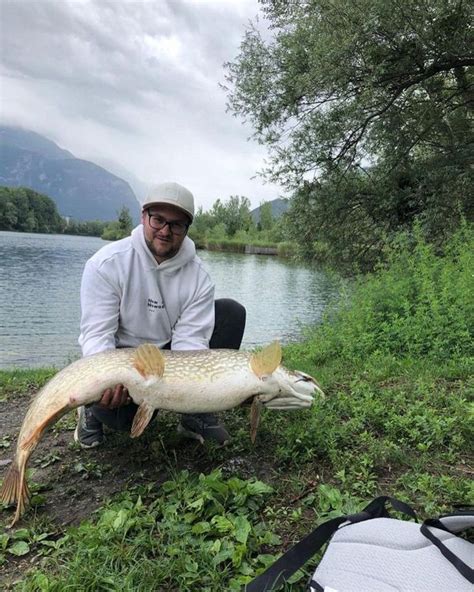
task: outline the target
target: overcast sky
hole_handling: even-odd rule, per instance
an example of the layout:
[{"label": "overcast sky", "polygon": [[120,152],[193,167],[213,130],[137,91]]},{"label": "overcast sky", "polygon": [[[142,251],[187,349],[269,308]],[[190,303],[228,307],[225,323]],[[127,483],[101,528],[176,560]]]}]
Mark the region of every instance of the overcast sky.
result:
[{"label": "overcast sky", "polygon": [[282,194],[281,188],[252,178],[264,164],[265,149],[249,138],[253,130],[226,112],[226,94],[218,85],[225,82],[223,63],[236,58],[246,26],[259,15],[261,27],[264,23],[257,0],[0,0],[1,18],[1,123],[24,127],[45,135],[76,156],[102,164],[112,161],[148,184],[165,181],[177,181],[193,191],[198,205],[209,208],[217,198],[226,199],[231,195],[246,195],[255,207]]}]

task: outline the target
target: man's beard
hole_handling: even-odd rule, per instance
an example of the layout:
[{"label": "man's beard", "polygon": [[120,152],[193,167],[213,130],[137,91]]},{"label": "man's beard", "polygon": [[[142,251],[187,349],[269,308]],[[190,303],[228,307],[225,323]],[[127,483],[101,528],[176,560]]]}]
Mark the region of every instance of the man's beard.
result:
[{"label": "man's beard", "polygon": [[155,258],[166,260],[171,258],[175,256],[180,248],[174,249],[171,243],[170,244],[170,249],[165,254],[161,254],[157,252],[154,246],[153,241],[154,240],[148,240],[146,236],[145,237],[145,242],[147,246]]}]

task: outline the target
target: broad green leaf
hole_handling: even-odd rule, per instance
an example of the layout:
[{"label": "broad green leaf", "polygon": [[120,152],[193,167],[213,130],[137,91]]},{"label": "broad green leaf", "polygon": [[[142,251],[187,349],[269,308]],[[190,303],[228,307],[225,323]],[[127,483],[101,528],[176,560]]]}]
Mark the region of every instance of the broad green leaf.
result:
[{"label": "broad green leaf", "polygon": [[18,541],[8,548],[8,552],[16,556],[22,556],[26,554],[30,551],[30,548],[28,544],[24,541]]},{"label": "broad green leaf", "polygon": [[244,544],[246,543],[249,535],[251,531],[251,525],[245,516],[239,516],[235,517],[234,522],[235,530],[234,535],[237,540],[238,541]]}]

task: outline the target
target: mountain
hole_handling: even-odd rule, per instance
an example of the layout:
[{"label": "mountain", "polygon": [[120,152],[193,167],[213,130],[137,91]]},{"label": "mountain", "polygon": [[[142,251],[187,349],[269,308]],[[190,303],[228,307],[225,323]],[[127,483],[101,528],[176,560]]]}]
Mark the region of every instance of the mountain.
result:
[{"label": "mountain", "polygon": [[37,133],[19,128],[2,126],[0,128],[0,146],[7,145],[42,154],[45,158],[58,159],[74,158],[73,154],[60,148],[53,142]]},{"label": "mountain", "polygon": [[113,174],[126,181],[132,189],[135,195],[139,200],[147,195],[150,188],[150,184],[144,182],[133,174],[129,170],[118,163],[112,160],[104,158],[95,158],[96,164],[97,164]]},{"label": "mountain", "polygon": [[136,198],[130,186],[127,182],[103,168],[89,161],[75,158],[73,154],[61,148],[47,138],[29,130],[4,126],[0,126],[0,185],[12,187],[24,186],[46,195],[54,200],[60,214],[80,221],[91,220],[100,220],[107,221],[116,219],[118,211],[124,206],[128,208],[134,220],[138,220],[139,206]]},{"label": "mountain", "polygon": [[[270,200],[271,205],[272,213],[273,218],[278,218],[282,215],[288,210],[289,206],[289,200],[284,198],[277,198],[271,201]],[[260,206],[251,211],[252,218],[256,224],[260,221]]]}]

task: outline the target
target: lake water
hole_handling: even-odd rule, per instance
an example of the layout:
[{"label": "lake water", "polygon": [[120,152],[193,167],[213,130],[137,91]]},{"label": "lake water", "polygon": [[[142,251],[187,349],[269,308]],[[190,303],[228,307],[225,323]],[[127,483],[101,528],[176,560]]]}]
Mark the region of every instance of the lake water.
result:
[{"label": "lake water", "polygon": [[[79,293],[82,270],[87,259],[106,243],[100,239],[93,237],[0,232],[0,368],[50,366],[62,367],[81,355],[77,340],[79,331],[80,309]],[[207,266],[216,285],[216,297],[231,297],[242,303],[247,308],[247,324],[242,348],[248,348],[278,339],[284,344],[298,339],[303,326],[318,323],[325,306],[336,294],[336,283],[323,273],[276,257],[199,251],[199,255]]]}]

